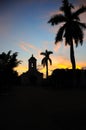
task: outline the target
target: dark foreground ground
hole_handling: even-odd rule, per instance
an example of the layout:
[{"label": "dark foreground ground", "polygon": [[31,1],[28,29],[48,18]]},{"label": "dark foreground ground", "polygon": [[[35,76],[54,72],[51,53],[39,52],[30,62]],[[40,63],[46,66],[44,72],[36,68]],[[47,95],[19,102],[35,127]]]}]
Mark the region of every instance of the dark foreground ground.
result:
[{"label": "dark foreground ground", "polygon": [[21,130],[21,129],[25,130],[33,128],[33,129],[40,128],[40,130],[47,128],[51,129],[64,130],[64,129],[69,130],[86,130],[86,90],[75,89],[69,90],[55,90],[39,88],[17,88],[6,94],[4,94],[0,95],[0,124],[1,130],[4,129],[8,129],[14,130],[18,129]]}]

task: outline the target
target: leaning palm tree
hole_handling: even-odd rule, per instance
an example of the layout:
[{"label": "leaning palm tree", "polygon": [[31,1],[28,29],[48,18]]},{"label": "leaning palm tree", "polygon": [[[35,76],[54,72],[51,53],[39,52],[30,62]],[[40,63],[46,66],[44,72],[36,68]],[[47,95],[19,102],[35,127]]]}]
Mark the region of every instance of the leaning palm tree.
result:
[{"label": "leaning palm tree", "polygon": [[54,54],[52,53],[54,52],[46,50],[45,52],[42,52],[39,54],[44,55],[44,59],[43,57],[41,64],[42,64],[44,68],[46,65],[46,79],[48,76],[48,60],[50,63],[50,65],[52,65],[52,61],[49,56],[50,54]]},{"label": "leaning palm tree", "polygon": [[72,65],[72,69],[76,69],[76,65],[74,53],[74,42],[76,46],[77,47],[80,42],[81,46],[83,43],[83,39],[84,35],[83,33],[83,29],[86,29],[86,24],[81,22],[80,21],[80,17],[79,19],[80,14],[84,13],[86,10],[86,6],[83,6],[79,8],[79,9],[74,12],[74,11],[71,10],[74,9],[74,6],[67,1],[69,0],[63,0],[63,4],[61,8],[60,7],[60,12],[61,10],[63,14],[57,14],[52,17],[51,18],[48,22],[49,23],[51,23],[51,25],[59,25],[57,24],[63,23],[63,24],[58,31],[56,35],[55,42],[56,45],[58,42],[63,40],[64,37],[65,41],[65,45],[69,45],[70,47],[70,58]]}]

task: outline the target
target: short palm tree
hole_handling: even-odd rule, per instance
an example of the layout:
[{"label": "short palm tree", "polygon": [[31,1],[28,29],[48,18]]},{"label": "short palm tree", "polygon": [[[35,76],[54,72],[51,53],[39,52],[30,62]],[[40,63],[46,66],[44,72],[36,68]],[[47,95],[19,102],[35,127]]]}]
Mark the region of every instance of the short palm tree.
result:
[{"label": "short palm tree", "polygon": [[63,23],[63,26],[61,26],[56,35],[55,42],[56,45],[58,42],[63,40],[64,37],[65,39],[65,45],[69,45],[70,47],[70,58],[72,65],[72,69],[76,69],[76,65],[74,53],[74,42],[76,46],[77,47],[80,42],[81,46],[83,43],[83,39],[84,35],[83,33],[83,29],[86,29],[86,24],[81,22],[80,21],[79,15],[85,12],[86,11],[86,7],[84,6],[80,7],[79,9],[74,12],[74,11],[71,10],[74,9],[74,6],[67,1],[69,0],[63,0],[63,4],[61,8],[59,9],[61,10],[63,14],[57,14],[52,17],[51,18],[48,22],[49,23],[51,23],[51,25],[57,25],[61,23]]},{"label": "short palm tree", "polygon": [[52,65],[52,61],[49,56],[50,54],[54,54],[52,53],[54,52],[46,50],[45,52],[42,52],[39,54],[44,55],[44,59],[43,57],[41,64],[42,64],[44,68],[46,65],[46,79],[48,76],[48,60],[50,63],[50,65]]}]

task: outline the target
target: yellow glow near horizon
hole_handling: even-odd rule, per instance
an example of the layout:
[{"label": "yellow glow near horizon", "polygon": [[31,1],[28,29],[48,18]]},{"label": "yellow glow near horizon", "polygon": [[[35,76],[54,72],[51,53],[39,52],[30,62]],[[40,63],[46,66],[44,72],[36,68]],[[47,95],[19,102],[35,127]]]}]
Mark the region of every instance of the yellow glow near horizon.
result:
[{"label": "yellow glow near horizon", "polygon": [[25,66],[20,65],[17,67],[13,69],[18,72],[18,75],[20,75],[28,70],[29,69]]},{"label": "yellow glow near horizon", "polygon": [[[53,70],[58,68],[61,69],[68,69],[66,68],[71,69],[71,64],[68,65],[64,64],[66,65],[62,64],[56,64],[56,63],[50,66],[49,64],[49,70],[48,71],[50,76],[52,74]],[[14,69],[14,70],[18,72],[19,75],[21,75],[21,74],[26,72],[27,70],[28,72],[28,67],[21,65],[19,65],[19,66]],[[46,75],[46,67],[43,67],[40,69],[37,70],[45,75],[43,76],[45,79]],[[81,69],[83,64],[84,67],[86,64],[86,63],[81,63],[76,66],[77,69]],[[69,66],[69,67],[68,68],[68,66]]]}]

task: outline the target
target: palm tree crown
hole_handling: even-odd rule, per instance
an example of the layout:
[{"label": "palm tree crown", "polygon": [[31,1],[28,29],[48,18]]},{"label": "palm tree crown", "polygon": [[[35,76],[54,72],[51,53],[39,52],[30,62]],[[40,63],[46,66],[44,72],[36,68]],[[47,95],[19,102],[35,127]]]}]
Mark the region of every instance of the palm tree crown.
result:
[{"label": "palm tree crown", "polygon": [[50,63],[50,65],[52,65],[52,61],[49,56],[50,54],[54,54],[52,53],[54,52],[46,50],[45,52],[42,52],[39,54],[44,55],[44,59],[43,57],[41,64],[42,64],[44,68],[46,65],[46,79],[48,76],[48,60]]},{"label": "palm tree crown", "polygon": [[77,47],[80,42],[81,46],[83,43],[83,36],[84,38],[83,29],[85,29],[86,28],[86,24],[85,23],[81,23],[80,20],[79,15],[85,12],[86,10],[86,6],[83,6],[79,8],[79,9],[74,12],[74,11],[71,10],[75,8],[74,7],[70,2],[69,4],[68,0],[63,0],[63,2],[62,0],[63,4],[61,8],[59,9],[61,10],[63,14],[57,14],[52,17],[48,22],[49,23],[51,23],[51,25],[57,25],[61,23],[63,23],[63,26],[61,26],[56,35],[55,42],[56,45],[58,42],[63,40],[63,36],[65,39],[65,45],[67,45],[67,43],[70,47],[70,57],[72,65],[72,68],[75,69],[76,67],[75,59],[74,54],[74,50],[73,45],[75,42],[76,46]]}]

